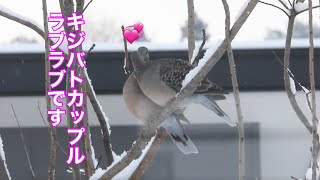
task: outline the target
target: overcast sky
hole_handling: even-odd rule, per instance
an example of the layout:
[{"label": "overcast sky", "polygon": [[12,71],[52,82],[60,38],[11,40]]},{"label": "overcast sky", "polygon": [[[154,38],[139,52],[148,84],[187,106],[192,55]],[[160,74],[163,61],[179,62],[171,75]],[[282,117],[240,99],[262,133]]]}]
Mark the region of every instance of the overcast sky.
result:
[{"label": "overcast sky", "polygon": [[[168,43],[180,41],[181,33],[180,28],[185,22],[187,18],[187,5],[186,0],[115,0],[111,1],[101,0],[94,0],[85,13],[86,25],[94,28],[99,26],[99,22],[103,20],[110,22],[113,27],[113,32],[115,27],[119,27],[119,33],[121,33],[120,28],[121,24],[127,25],[131,25],[139,21],[143,23],[145,33],[155,42],[164,42]],[[279,29],[286,30],[287,17],[280,11],[265,5],[259,4],[254,11],[237,36],[237,40],[260,40],[264,38],[268,29]],[[204,20],[208,25],[207,32],[211,34],[211,39],[221,39],[224,35],[224,11],[222,5],[221,0],[195,0],[195,10],[198,14],[200,18]],[[41,0],[1,0],[0,4],[16,12],[32,18],[40,24],[43,24],[42,19],[42,7]],[[25,27],[1,17],[0,18],[0,43],[9,43],[16,35],[25,36],[32,38],[34,37],[41,42],[41,38],[37,34]],[[237,15],[240,8],[245,0],[229,0],[232,22]],[[58,0],[48,0],[48,6],[49,12],[59,11]],[[315,23],[319,23],[319,9],[314,11]],[[306,22],[308,13],[304,13],[297,18]],[[276,4],[278,0],[265,0]],[[318,4],[319,0],[313,0],[313,4]],[[105,27],[106,33],[110,27]]]}]

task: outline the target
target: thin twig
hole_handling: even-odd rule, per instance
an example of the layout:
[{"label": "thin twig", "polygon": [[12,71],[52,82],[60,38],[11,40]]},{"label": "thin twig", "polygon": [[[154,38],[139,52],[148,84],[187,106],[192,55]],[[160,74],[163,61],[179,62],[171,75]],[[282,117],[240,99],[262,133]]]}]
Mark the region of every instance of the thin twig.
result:
[{"label": "thin twig", "polygon": [[203,48],[206,42],[206,34],[205,29],[202,29],[203,36],[203,40],[202,43],[199,48],[198,53],[195,58],[192,64],[192,65],[197,66],[197,65],[199,61],[203,55],[202,50],[203,52]]},{"label": "thin twig", "polygon": [[194,1],[192,0],[187,0],[188,18],[188,49],[189,61],[191,64],[192,55],[193,57],[193,52],[195,48],[195,36],[194,31],[195,27],[194,6]]},{"label": "thin twig", "polygon": [[292,7],[292,4],[290,0],[287,0],[291,7]]},{"label": "thin twig", "polygon": [[281,0],[277,0],[288,10],[289,10],[288,6]]},{"label": "thin twig", "polygon": [[102,161],[102,156],[100,156],[98,160],[97,167],[96,165],[95,170],[96,170],[100,167],[101,159]]},{"label": "thin twig", "polygon": [[236,106],[238,121],[238,131],[239,139],[238,144],[239,142],[239,148],[238,152],[239,154],[238,165],[239,177],[238,175],[239,180],[244,180],[245,178],[245,136],[243,120],[243,114],[242,114],[240,98],[239,93],[239,89],[237,79],[237,73],[236,71],[234,57],[231,45],[230,32],[230,12],[227,0],[222,0],[223,5],[224,7],[226,19],[225,17],[225,34],[227,41],[228,45],[227,46],[227,51],[229,62],[229,64],[231,75],[232,84]]},{"label": "thin twig", "polygon": [[260,0],[259,2],[266,5],[274,7],[280,10],[288,16],[290,15],[283,9],[273,4],[265,2]]},{"label": "thin twig", "polygon": [[32,174],[32,179],[36,180],[36,177],[31,163],[31,159],[30,159],[28,151],[26,145],[23,133],[22,134],[22,130],[19,122],[15,111],[13,106],[11,103],[11,107],[15,118],[14,119],[16,120],[20,133],[20,134],[23,144],[26,155],[30,170]]},{"label": "thin twig", "polygon": [[[45,120],[43,115],[41,111],[40,104],[39,100],[38,103],[38,110],[40,114],[41,118],[43,122],[47,128],[50,135],[50,128],[46,121]],[[59,147],[63,153],[67,156],[67,153],[66,152],[58,141],[58,139],[56,142]]]},{"label": "thin twig", "polygon": [[[92,44],[92,45],[89,50],[88,50],[84,59],[85,64],[87,60],[90,55],[92,50],[93,50],[96,45],[94,44]],[[81,68],[82,67],[78,66],[77,71],[77,73],[79,73]]]},{"label": "thin twig", "polygon": [[123,69],[126,75],[129,75],[130,74],[130,70],[129,57],[127,47],[127,42],[125,38],[124,33],[125,30],[123,24],[121,27],[122,31],[124,46],[124,50],[125,56]]},{"label": "thin twig", "polygon": [[296,180],[300,180],[298,178],[291,176],[291,179]]},{"label": "thin twig", "polygon": [[82,15],[84,13],[87,8],[92,2],[94,0],[90,0],[85,7],[82,12]]},{"label": "thin twig", "polygon": [[107,158],[107,163],[109,167],[113,162],[114,160],[112,152],[114,152],[112,150],[110,134],[107,121],[108,121],[105,116],[103,111],[102,110],[102,106],[100,106],[100,104],[97,98],[89,77],[87,71],[85,71],[86,78],[85,79],[88,88],[87,89],[87,94],[97,117],[98,121],[99,121],[102,133],[102,137],[105,151]]}]

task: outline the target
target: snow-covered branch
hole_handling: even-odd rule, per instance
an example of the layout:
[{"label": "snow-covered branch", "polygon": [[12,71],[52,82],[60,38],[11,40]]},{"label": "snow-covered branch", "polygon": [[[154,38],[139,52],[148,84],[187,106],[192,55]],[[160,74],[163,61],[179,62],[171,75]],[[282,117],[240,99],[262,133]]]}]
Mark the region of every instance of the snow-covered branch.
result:
[{"label": "snow-covered branch", "polygon": [[5,152],[3,146],[3,142],[1,136],[0,137],[0,179],[7,180],[11,180],[11,177],[9,171],[7,167],[5,155]]},{"label": "snow-covered branch", "polygon": [[167,133],[165,129],[161,127],[157,130],[157,134],[150,147],[145,155],[141,161],[139,165],[135,170],[135,172],[131,175],[130,179],[141,179],[145,172],[148,168],[150,165],[156,154],[160,148],[160,146],[167,136]]},{"label": "snow-covered branch", "polygon": [[290,61],[291,45],[292,35],[293,33],[294,21],[297,14],[295,10],[293,8],[289,11],[291,12],[289,17],[287,31],[286,41],[285,45],[284,58],[284,62],[283,64],[285,68],[284,69],[284,82],[287,95],[291,105],[300,120],[311,134],[312,130],[312,128],[305,115],[302,111],[298,104],[292,91],[291,92],[292,83],[290,83],[290,75],[288,71],[288,70],[290,66]]}]

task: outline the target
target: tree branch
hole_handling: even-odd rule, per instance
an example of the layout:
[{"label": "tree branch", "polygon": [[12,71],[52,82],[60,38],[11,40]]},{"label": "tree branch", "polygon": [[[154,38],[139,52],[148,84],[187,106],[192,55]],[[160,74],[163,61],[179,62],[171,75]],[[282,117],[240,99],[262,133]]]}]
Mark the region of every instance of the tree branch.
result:
[{"label": "tree branch", "polygon": [[191,64],[192,55],[193,57],[193,52],[195,48],[195,37],[194,33],[195,25],[194,8],[194,1],[192,0],[187,0],[188,12],[188,49],[189,61]]},{"label": "tree branch", "polygon": [[132,175],[131,174],[130,180],[132,180],[141,179],[145,172],[148,168],[152,162],[155,156],[159,150],[162,143],[166,138],[167,136],[166,130],[164,128],[160,127],[157,132],[157,134],[152,144],[148,150],[148,151],[139,165]]},{"label": "tree branch", "polygon": [[234,95],[235,100],[238,119],[238,124],[239,144],[239,158],[238,162],[239,174],[239,180],[244,180],[245,178],[245,139],[244,130],[243,117],[241,107],[239,92],[239,89],[237,79],[237,75],[235,65],[234,57],[231,45],[231,41],[229,37],[230,35],[230,12],[227,0],[222,0],[223,5],[224,7],[226,19],[225,20],[225,33],[227,44],[227,52],[228,56],[231,75],[232,84]]},{"label": "tree branch", "polygon": [[28,151],[26,145],[24,137],[22,131],[20,124],[17,117],[16,113],[12,104],[11,103],[11,107],[14,115],[14,119],[16,120],[20,133],[21,138],[24,148],[24,152],[25,150],[26,155],[30,170],[32,174],[32,179],[36,180],[37,179],[34,172],[33,167],[31,163],[31,162]]},{"label": "tree branch", "polygon": [[[40,108],[40,103],[38,100],[38,110],[42,120],[47,128],[50,135],[51,130],[50,132],[50,126],[49,128],[50,124],[49,126],[45,120]],[[67,156],[67,153],[66,152],[58,141],[57,139],[56,143],[64,154]]]},{"label": "tree branch", "polygon": [[282,1],[284,0],[278,0],[282,5],[282,6],[288,10],[289,10],[288,6]]},{"label": "tree branch", "polygon": [[[44,25],[44,29],[45,35],[44,33],[45,39],[44,37],[45,43],[45,60],[44,58],[45,64],[45,95],[47,111],[52,109],[51,98],[47,93],[51,88],[50,87],[50,76],[49,78],[48,73],[50,70],[51,64],[48,58],[50,49],[49,50],[50,42],[48,36],[49,31],[48,27],[48,23],[47,6],[46,0],[42,0],[43,17]],[[50,117],[51,116],[47,115],[47,120],[50,125],[50,148],[49,153],[50,153],[49,157],[48,174],[48,180],[54,180],[55,178],[56,155],[57,143],[57,137],[56,130],[53,126],[52,128],[50,121],[51,123]]]},{"label": "tree branch", "polygon": [[[203,48],[206,42],[206,34],[205,29],[202,29],[203,36],[203,40],[201,45],[200,46],[198,50],[198,52],[193,61],[192,63],[191,61],[192,65],[197,66],[197,65],[199,61],[203,55],[202,50],[203,52]],[[192,59],[191,60],[192,62]]]},{"label": "tree branch", "polygon": [[283,9],[273,4],[265,2],[260,0],[259,2],[266,5],[274,7],[280,10],[286,14],[288,16],[290,15]]},{"label": "tree branch", "polygon": [[[297,15],[309,10],[307,7],[306,9],[298,12]],[[318,6],[313,6],[312,9],[315,9],[320,7],[320,5],[316,5]],[[319,3],[320,3],[320,2],[319,1]]]},{"label": "tree branch", "polygon": [[[201,80],[203,79],[212,68],[220,59],[225,52],[228,44],[225,39],[221,44],[206,63],[203,68],[199,71],[186,87],[172,99],[167,103],[165,107],[160,113],[156,113],[151,117],[150,122],[156,122],[149,127],[145,127],[147,133],[141,133],[139,140],[133,146],[130,150],[128,154],[120,161],[110,168],[101,178],[104,179],[110,179],[116,175],[116,173],[121,171],[130,163],[131,163],[134,158],[136,158],[139,153],[141,153],[141,146],[144,147],[148,139],[152,138],[152,133],[154,133],[156,128],[167,118],[169,114],[171,114],[179,102],[180,102],[186,97],[193,93]],[[255,7],[259,0],[252,0],[248,2],[248,3],[237,20],[234,24],[230,32],[230,40],[234,39],[234,38]]]},{"label": "tree branch", "polygon": [[[306,128],[311,134],[312,132],[312,128],[306,117],[300,108],[296,100],[294,95],[291,93],[290,86],[290,78],[286,68],[284,70],[284,82],[287,95],[291,105],[297,115]],[[290,61],[291,43],[293,30],[294,22],[296,16],[296,12],[292,9],[289,18],[287,30],[287,34],[285,46],[284,59],[284,67],[290,68]]]},{"label": "tree branch", "polygon": [[317,130],[318,124],[317,120],[316,107],[315,85],[314,68],[314,55],[313,28],[312,4],[312,0],[308,0],[309,11],[309,46],[310,44],[309,51],[309,72],[311,95],[311,102],[312,106],[311,110],[312,114],[312,138],[313,136],[312,143],[313,144],[312,151],[312,180],[316,180],[317,178],[317,162],[318,152],[319,138]]},{"label": "tree branch", "polygon": [[130,70],[129,57],[127,47],[127,42],[125,38],[124,33],[125,30],[123,25],[121,26],[123,39],[124,45],[124,51],[125,55],[124,64],[123,68],[126,75],[129,75],[130,74]]}]

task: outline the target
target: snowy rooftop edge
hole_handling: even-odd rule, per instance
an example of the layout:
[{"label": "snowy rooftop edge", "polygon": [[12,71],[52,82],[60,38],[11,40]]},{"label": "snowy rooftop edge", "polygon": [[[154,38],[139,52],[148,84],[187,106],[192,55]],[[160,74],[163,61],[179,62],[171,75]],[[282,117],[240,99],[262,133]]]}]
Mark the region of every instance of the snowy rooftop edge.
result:
[{"label": "snowy rooftop edge", "polygon": [[[277,40],[271,40],[249,41],[233,41],[232,46],[234,50],[262,49],[283,49],[285,44],[285,39],[281,39]],[[187,51],[187,43],[181,43],[183,42],[175,43],[163,43],[141,42],[135,42],[132,44],[128,44],[128,51],[136,50],[138,47],[143,46],[147,47],[151,51]],[[44,53],[44,46],[41,44],[0,44],[0,54],[10,54],[17,53],[15,54],[28,53]],[[122,52],[124,48],[122,43],[95,43],[96,45],[93,52]],[[309,39],[292,39],[292,48],[305,48],[309,47]],[[83,48],[84,50],[88,50],[92,44],[84,43]],[[205,45],[205,49],[212,46],[216,42],[209,42]],[[315,47],[319,48],[320,46],[319,41],[315,41]],[[202,42],[197,42],[196,44],[200,44]]]}]

